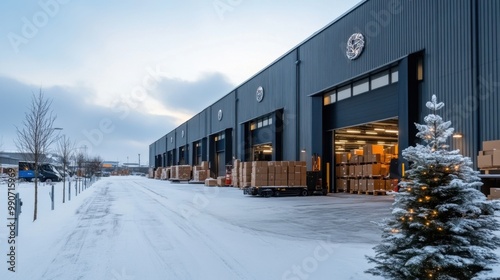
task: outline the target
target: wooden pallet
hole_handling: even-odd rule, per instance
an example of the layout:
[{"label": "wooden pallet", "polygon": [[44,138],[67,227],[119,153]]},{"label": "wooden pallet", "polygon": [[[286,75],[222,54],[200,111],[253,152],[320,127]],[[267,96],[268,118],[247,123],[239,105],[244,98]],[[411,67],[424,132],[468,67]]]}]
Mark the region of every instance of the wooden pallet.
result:
[{"label": "wooden pallet", "polygon": [[500,168],[483,168],[485,169],[480,169],[480,171],[484,171],[484,174],[488,174],[486,175],[493,174],[500,174]]}]

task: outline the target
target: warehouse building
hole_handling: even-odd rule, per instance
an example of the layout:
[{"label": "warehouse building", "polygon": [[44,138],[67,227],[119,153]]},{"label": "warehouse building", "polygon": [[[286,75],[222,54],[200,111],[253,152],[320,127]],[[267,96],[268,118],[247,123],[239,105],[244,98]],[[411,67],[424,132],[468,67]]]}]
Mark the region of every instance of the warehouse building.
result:
[{"label": "warehouse building", "polygon": [[384,150],[392,148],[400,172],[403,165],[401,150],[416,143],[414,122],[423,122],[423,117],[428,114],[425,104],[434,93],[446,106],[441,113],[444,119],[451,120],[456,133],[450,141],[451,148],[457,148],[474,160],[481,147],[482,141],[500,139],[499,113],[500,55],[498,48],[500,41],[499,32],[500,2],[495,0],[450,0],[440,1],[368,0],[362,2],[298,45],[214,103],[150,145],[150,162],[159,167],[181,164],[197,165],[202,161],[209,161],[212,175],[224,175],[226,166],[234,157],[244,161],[267,160],[306,160],[310,170],[312,155],[319,155],[325,184],[334,192],[338,189],[333,179],[340,159],[334,155],[359,149],[367,144],[381,145]]}]

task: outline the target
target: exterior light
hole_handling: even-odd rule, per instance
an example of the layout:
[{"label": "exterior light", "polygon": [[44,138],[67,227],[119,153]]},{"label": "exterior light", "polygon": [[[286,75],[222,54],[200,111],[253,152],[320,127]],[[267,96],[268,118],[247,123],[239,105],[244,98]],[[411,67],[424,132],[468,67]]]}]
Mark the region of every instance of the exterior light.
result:
[{"label": "exterior light", "polygon": [[461,138],[464,136],[460,133],[454,133],[452,137],[455,138]]}]

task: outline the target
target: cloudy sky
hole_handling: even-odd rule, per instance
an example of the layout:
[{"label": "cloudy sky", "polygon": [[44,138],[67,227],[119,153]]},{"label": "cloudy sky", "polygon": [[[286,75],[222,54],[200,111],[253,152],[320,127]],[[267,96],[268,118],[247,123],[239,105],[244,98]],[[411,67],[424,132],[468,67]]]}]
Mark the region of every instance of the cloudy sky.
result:
[{"label": "cloudy sky", "polygon": [[52,109],[57,118],[54,126],[64,128],[60,133],[75,141],[77,147],[87,146],[87,152],[92,155],[99,155],[106,160],[137,162],[140,153],[142,165],[147,162],[150,144],[224,95],[278,58],[283,54],[357,4],[360,0],[273,0],[110,0],[106,1],[86,0],[55,0],[21,1],[8,0],[0,2],[0,150],[15,150],[16,127],[21,127],[32,96],[41,89],[52,102]]}]

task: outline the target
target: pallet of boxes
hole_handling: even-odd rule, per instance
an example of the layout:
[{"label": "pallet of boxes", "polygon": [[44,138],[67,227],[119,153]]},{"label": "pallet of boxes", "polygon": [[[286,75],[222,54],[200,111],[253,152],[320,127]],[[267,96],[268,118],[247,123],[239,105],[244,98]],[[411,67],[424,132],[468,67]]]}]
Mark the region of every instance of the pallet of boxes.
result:
[{"label": "pallet of boxes", "polygon": [[486,174],[500,173],[500,140],[495,140],[491,141],[483,141],[482,145],[484,150],[479,151],[477,158],[477,164],[479,169]]},{"label": "pallet of boxes", "polygon": [[348,192],[352,194],[371,194],[375,195],[382,194],[386,194],[387,191],[392,190],[393,181],[388,178],[389,172],[389,164],[392,158],[397,158],[397,145],[385,148],[381,145],[365,144],[362,149],[356,149],[349,152],[345,152],[336,154],[336,186],[337,192]]},{"label": "pallet of boxes", "polygon": [[169,167],[160,168],[162,169],[162,171],[160,179],[163,180],[169,180],[170,176],[170,172],[171,168]]},{"label": "pallet of boxes", "polygon": [[209,166],[207,161],[202,161],[201,164],[193,167],[193,180],[190,182],[195,183],[204,183],[207,178],[209,178]]},{"label": "pallet of boxes", "polygon": [[[477,161],[478,167],[482,173],[494,176],[500,176],[500,140],[494,140],[490,141],[482,141],[482,150],[478,152]],[[500,187],[490,187],[494,185],[489,186],[489,195],[486,197],[489,199],[500,199]],[[492,175],[496,173],[498,175]],[[487,185],[486,181],[484,185]]]},{"label": "pallet of boxes", "polygon": [[307,175],[306,170],[307,170],[305,161],[271,161],[267,162],[263,161],[252,162],[251,182],[250,183],[251,187],[274,186],[306,186]]},{"label": "pallet of boxes", "polygon": [[252,164],[252,162],[240,162],[239,164],[238,183],[240,189],[242,189],[251,185]]},{"label": "pallet of boxes", "polygon": [[191,180],[192,169],[192,165],[178,165],[176,166],[172,166],[171,169],[171,176],[170,181],[187,181]]},{"label": "pallet of boxes", "polygon": [[236,159],[234,161],[233,159],[233,164],[231,172],[231,186],[234,187],[240,187],[240,165],[242,164],[240,160]]},{"label": "pallet of boxes", "polygon": [[155,170],[154,175],[154,179],[161,179],[162,169],[163,168],[159,167]]}]

